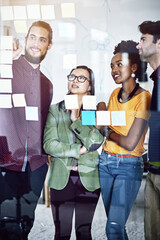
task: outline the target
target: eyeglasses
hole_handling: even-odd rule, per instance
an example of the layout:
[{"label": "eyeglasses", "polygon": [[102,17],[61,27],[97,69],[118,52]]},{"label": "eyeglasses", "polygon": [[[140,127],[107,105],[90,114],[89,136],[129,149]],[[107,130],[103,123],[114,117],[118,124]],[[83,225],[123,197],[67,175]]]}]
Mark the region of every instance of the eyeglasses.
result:
[{"label": "eyeglasses", "polygon": [[76,76],[73,74],[67,76],[69,82],[70,81],[74,81],[77,77],[77,81],[81,83],[84,83],[87,79],[88,81],[90,80],[86,77],[82,75],[80,76]]}]

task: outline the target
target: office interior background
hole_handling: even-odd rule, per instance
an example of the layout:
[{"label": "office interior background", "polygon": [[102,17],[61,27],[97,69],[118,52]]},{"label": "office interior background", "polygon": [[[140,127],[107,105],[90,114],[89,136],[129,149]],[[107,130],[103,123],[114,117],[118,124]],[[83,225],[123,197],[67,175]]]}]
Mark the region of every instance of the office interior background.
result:
[{"label": "office interior background", "polygon": [[[12,36],[18,39],[23,46],[26,34],[29,27],[35,20],[42,20],[48,22],[51,26],[53,30],[53,43],[52,47],[48,52],[46,57],[41,64],[41,71],[53,82],[54,92],[52,103],[56,103],[62,100],[67,92],[67,76],[72,68],[78,65],[86,65],[94,71],[96,81],[95,90],[97,102],[102,101],[107,102],[111,93],[116,86],[111,76],[110,63],[113,53],[114,47],[122,40],[134,40],[138,42],[140,38],[140,33],[138,29],[138,25],[145,20],[160,20],[160,0],[22,0],[0,0],[0,36]],[[152,82],[150,81],[139,84],[152,92]],[[153,70],[148,65],[148,77]]]},{"label": "office interior background", "polygon": [[[122,40],[134,40],[138,42],[140,38],[140,34],[138,29],[138,25],[145,20],[159,20],[160,0],[72,0],[0,0],[0,36],[12,36],[18,39],[23,46],[27,30],[32,22],[40,19],[48,22],[51,26],[53,30],[53,45],[50,51],[48,51],[47,56],[41,64],[41,70],[47,75],[54,85],[54,91],[53,104],[61,100],[67,92],[67,76],[71,69],[77,65],[86,65],[94,70],[96,81],[96,94],[97,102],[102,101],[107,101],[110,94],[116,86],[110,74],[110,62],[113,55],[114,47]],[[144,87],[150,90],[152,89],[152,84],[149,80],[146,84],[143,83]],[[148,74],[152,70],[148,66]]]}]

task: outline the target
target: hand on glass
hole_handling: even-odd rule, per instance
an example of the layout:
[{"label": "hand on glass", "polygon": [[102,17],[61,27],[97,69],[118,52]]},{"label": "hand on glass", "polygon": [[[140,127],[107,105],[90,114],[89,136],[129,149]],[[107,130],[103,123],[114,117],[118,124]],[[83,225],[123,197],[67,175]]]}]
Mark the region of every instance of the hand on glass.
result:
[{"label": "hand on glass", "polygon": [[12,56],[13,60],[16,59],[23,49],[22,45],[21,45],[17,39],[13,39],[13,55]]}]

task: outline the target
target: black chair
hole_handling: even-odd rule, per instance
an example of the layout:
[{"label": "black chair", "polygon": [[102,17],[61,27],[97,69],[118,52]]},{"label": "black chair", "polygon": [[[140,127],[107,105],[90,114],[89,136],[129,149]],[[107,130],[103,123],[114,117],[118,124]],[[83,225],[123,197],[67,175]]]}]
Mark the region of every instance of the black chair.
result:
[{"label": "black chair", "polygon": [[[0,198],[0,202],[1,204],[6,200],[11,200],[11,199],[16,201],[16,213],[14,217],[12,216],[5,216],[1,218],[0,223],[0,240],[23,240],[27,239],[28,233],[30,229],[31,228],[29,227],[33,225],[33,221],[29,216],[25,215],[22,216],[21,211],[21,200],[23,199],[27,204],[31,204],[23,195],[29,192],[31,190],[26,186],[25,185],[26,173],[20,173],[15,172],[2,168],[1,169],[1,182],[0,193],[2,193]],[[22,190],[20,182],[23,181],[24,183],[24,187]],[[3,182],[3,187],[2,185]]]}]

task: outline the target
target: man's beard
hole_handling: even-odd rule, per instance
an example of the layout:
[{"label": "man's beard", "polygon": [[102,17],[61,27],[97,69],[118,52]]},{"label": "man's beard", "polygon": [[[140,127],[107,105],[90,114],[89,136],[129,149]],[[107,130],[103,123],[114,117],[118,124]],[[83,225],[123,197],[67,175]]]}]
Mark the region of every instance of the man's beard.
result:
[{"label": "man's beard", "polygon": [[39,57],[35,57],[31,56],[27,50],[26,49],[25,47],[25,55],[24,56],[26,60],[30,63],[35,64],[40,64],[43,59],[45,58],[47,51],[44,53],[46,54],[44,54]]}]

